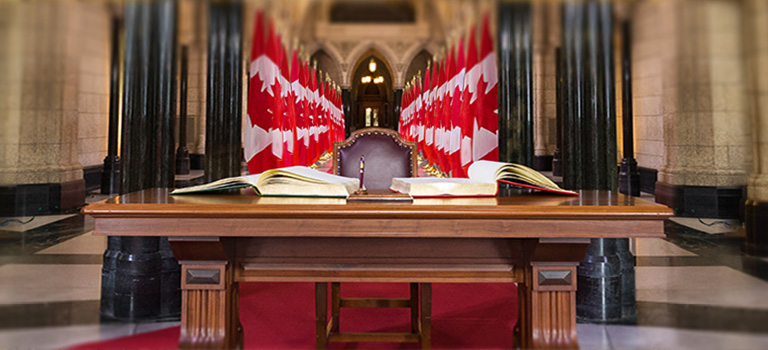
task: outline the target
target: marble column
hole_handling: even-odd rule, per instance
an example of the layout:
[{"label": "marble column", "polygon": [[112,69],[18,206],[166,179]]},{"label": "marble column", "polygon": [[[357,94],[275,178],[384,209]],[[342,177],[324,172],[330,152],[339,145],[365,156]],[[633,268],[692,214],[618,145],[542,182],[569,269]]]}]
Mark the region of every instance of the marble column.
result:
[{"label": "marble column", "polygon": [[[616,150],[616,122],[613,31],[613,9],[610,3],[594,1],[563,4],[563,88],[563,136],[564,160],[563,179],[566,188],[617,190]],[[576,312],[579,319],[590,322],[611,322],[632,317],[634,313],[634,262],[627,250],[628,239],[592,239],[586,255],[578,267],[578,284]]]},{"label": "marble column", "polygon": [[768,256],[768,37],[764,34],[768,32],[768,3],[760,0],[746,0],[744,4],[744,25],[746,34],[745,55],[747,66],[748,85],[747,89],[751,113],[751,129],[756,131],[752,141],[753,157],[753,168],[748,180],[747,199],[745,207],[746,251],[751,254]]},{"label": "marble column", "polygon": [[206,115],[205,178],[207,183],[223,178],[240,175],[242,158],[241,144],[243,68],[242,37],[242,3],[238,1],[232,2],[214,2],[209,5],[208,48]]},{"label": "marble column", "polygon": [[533,115],[533,92],[532,37],[531,20],[532,14],[531,5],[526,3],[503,2],[499,4],[498,31],[499,85],[499,107],[498,111],[499,127],[499,160],[533,167],[533,130],[534,126]]},{"label": "marble column", "polygon": [[[163,0],[152,2],[131,2],[125,4],[125,40],[123,97],[121,194],[158,187],[172,187],[174,180],[174,121],[176,113],[176,16],[176,1]],[[180,269],[172,254],[167,238],[129,237],[110,237],[104,257],[102,276],[101,319],[128,321],[173,319],[180,317]]]}]

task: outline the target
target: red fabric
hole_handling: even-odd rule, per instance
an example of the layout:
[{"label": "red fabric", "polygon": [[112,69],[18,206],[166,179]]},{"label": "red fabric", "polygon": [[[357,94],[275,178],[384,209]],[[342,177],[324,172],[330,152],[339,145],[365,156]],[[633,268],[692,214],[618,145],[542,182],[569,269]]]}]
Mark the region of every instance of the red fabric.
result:
[{"label": "red fabric", "polygon": [[[515,284],[433,284],[432,345],[434,349],[512,349],[512,333],[517,313]],[[313,349],[315,345],[314,283],[240,283],[240,318],[245,332],[244,347],[248,349]],[[345,332],[356,331],[390,331],[405,332],[409,330],[409,311],[405,309],[342,309],[341,320],[341,330]],[[179,326],[168,329],[100,342],[79,345],[69,350],[105,349],[176,349],[178,342]],[[395,297],[408,297],[408,284],[342,283],[342,296]],[[381,349],[418,348],[418,343],[330,343],[328,348],[341,349]]]}]

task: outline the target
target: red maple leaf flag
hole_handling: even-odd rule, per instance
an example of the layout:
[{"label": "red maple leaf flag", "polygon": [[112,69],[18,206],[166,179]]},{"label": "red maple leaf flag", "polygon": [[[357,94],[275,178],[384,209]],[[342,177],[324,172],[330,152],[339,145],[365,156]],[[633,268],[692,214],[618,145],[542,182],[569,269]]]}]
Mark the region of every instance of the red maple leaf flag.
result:
[{"label": "red maple leaf flag", "polygon": [[429,120],[431,116],[431,83],[430,68],[428,65],[425,72],[424,90],[422,100],[424,104],[423,109],[423,115],[419,117],[422,118],[419,139],[419,145],[422,155],[429,161],[430,158],[428,149],[427,140],[428,134],[431,129],[429,129]]},{"label": "red maple leaf flag", "polygon": [[276,166],[276,160],[271,146],[273,141],[272,132],[273,127],[272,100],[275,95],[278,71],[275,62],[268,54],[270,41],[265,43],[264,32],[264,13],[258,10],[256,17],[251,57],[249,84],[250,84],[247,109],[248,117],[248,125],[245,130],[244,143],[244,153],[248,166],[249,173],[254,174],[259,173]]},{"label": "red maple leaf flag", "polygon": [[280,55],[281,48],[280,47],[279,39],[274,30],[274,23],[270,21],[268,27],[268,43],[266,47],[266,56],[269,60],[265,60],[265,64],[269,66],[269,79],[271,93],[269,106],[272,116],[269,132],[272,137],[271,149],[274,159],[271,167],[283,167],[283,115],[281,74],[279,69]]},{"label": "red maple leaf flag", "polygon": [[428,100],[429,102],[426,118],[425,137],[425,147],[426,155],[429,164],[433,164],[436,162],[435,157],[435,146],[434,142],[435,128],[435,118],[437,103],[436,95],[438,83],[438,69],[437,62],[433,62],[432,73],[430,80],[430,87]]},{"label": "red maple leaf flag", "polygon": [[316,66],[313,66],[311,73],[310,83],[311,95],[311,112],[310,114],[312,123],[310,129],[310,165],[316,162],[318,158],[319,146],[318,130],[319,120],[319,91],[317,81],[317,71]]},{"label": "red maple leaf flag", "polygon": [[442,143],[441,162],[442,160],[441,170],[448,175],[451,171],[450,152],[450,138],[452,129],[451,120],[453,89],[452,83],[456,68],[453,48],[450,48],[446,59],[445,80],[445,86],[443,102],[442,131]]},{"label": "red maple leaf flag", "polygon": [[[286,49],[279,43],[280,61],[280,71],[281,99],[283,110],[283,122],[281,126],[281,130],[283,134],[283,159],[282,166],[290,166],[294,165],[295,133],[295,119],[294,102],[291,83],[289,76],[288,61]],[[277,42],[280,43],[280,38]]]},{"label": "red maple leaf flag", "polygon": [[493,42],[490,31],[488,13],[483,17],[480,61],[481,71],[481,77],[478,84],[478,92],[482,100],[478,107],[480,113],[473,128],[474,129],[473,146],[473,161],[478,160],[487,160],[498,161],[498,75],[496,59],[493,46]]},{"label": "red maple leaf flag", "polygon": [[477,87],[481,72],[481,67],[478,61],[474,25],[470,29],[467,51],[467,62],[466,66],[468,70],[465,76],[464,83],[464,88],[462,93],[461,122],[462,137],[461,141],[460,156],[462,171],[466,174],[469,166],[473,160],[472,154],[473,130],[477,113],[477,106],[478,94]]},{"label": "red maple leaf flag", "polygon": [[423,143],[424,135],[424,120],[426,105],[426,87],[423,83],[422,78],[420,75],[417,77],[417,81],[419,93],[419,100],[418,115],[416,116],[414,141],[418,142],[417,143],[417,147],[421,147]]},{"label": "red maple leaf flag", "polygon": [[443,113],[444,115],[444,103],[446,79],[445,80],[446,70],[446,62],[444,59],[440,66],[438,80],[438,86],[436,96],[435,119],[435,134],[434,138],[435,160],[438,166],[442,169],[444,168],[443,163],[443,146],[444,124]]},{"label": "red maple leaf flag", "polygon": [[322,79],[322,74],[320,74],[320,80],[318,88],[319,96],[318,101],[318,111],[317,115],[318,121],[317,127],[318,141],[318,145],[316,157],[318,158],[324,154],[325,150],[326,141],[325,143],[326,115],[326,111],[325,84]]},{"label": "red maple leaf flag", "polygon": [[303,67],[299,60],[297,50],[294,48],[292,55],[290,77],[295,119],[295,128],[294,132],[295,138],[294,161],[294,165],[306,165],[306,148],[303,146],[306,138],[306,129],[304,109],[305,90],[302,84],[303,80],[303,72],[300,67]]},{"label": "red maple leaf flag", "polygon": [[449,155],[452,173],[452,177],[467,177],[461,168],[460,155],[460,149],[462,136],[461,117],[461,101],[464,84],[464,79],[466,71],[463,41],[460,39],[458,45],[456,56],[456,73],[454,76],[452,84],[453,94],[451,109],[451,122],[452,128],[450,140]]}]

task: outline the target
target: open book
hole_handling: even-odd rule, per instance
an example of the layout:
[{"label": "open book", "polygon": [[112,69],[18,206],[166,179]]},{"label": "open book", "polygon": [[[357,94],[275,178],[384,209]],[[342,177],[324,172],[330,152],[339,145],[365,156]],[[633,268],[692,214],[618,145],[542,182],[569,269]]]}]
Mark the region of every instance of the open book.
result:
[{"label": "open book", "polygon": [[330,174],[303,166],[290,167],[271,169],[259,174],[221,179],[207,184],[173,190],[170,194],[186,194],[246,187],[252,187],[258,195],[265,196],[325,197],[340,197],[345,198],[358,189],[360,180],[354,178],[344,177]]},{"label": "open book", "polygon": [[516,164],[481,160],[471,164],[468,170],[468,178],[393,178],[390,189],[397,192],[407,193],[414,197],[468,196],[495,196],[497,192],[497,182],[505,183],[516,186],[560,194],[573,195],[578,195],[577,192],[565,190],[537,171],[522,165]]}]

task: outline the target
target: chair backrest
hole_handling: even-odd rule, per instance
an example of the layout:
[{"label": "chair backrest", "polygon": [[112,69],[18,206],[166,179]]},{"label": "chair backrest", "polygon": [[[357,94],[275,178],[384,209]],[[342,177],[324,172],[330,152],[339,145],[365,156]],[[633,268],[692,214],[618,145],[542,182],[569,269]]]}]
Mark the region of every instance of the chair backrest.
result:
[{"label": "chair backrest", "polygon": [[353,132],[348,139],[342,142],[335,142],[333,152],[333,172],[338,175],[357,178],[359,174],[360,157],[365,156],[364,183],[367,189],[389,189],[392,177],[412,177],[417,176],[417,152],[416,143],[402,140],[396,131],[383,128],[364,128]]}]

